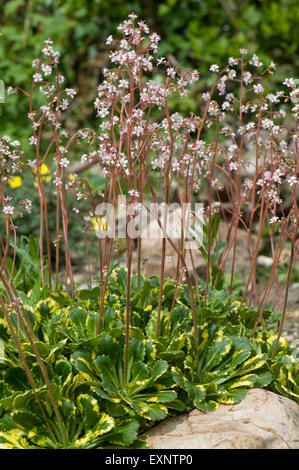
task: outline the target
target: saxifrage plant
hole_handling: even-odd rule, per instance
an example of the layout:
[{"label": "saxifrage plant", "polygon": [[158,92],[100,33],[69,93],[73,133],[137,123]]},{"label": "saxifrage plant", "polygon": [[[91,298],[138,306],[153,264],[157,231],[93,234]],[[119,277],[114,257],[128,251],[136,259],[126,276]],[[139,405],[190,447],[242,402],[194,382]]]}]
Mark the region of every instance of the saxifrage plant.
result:
[{"label": "saxifrage plant", "polygon": [[[298,376],[297,361],[281,336],[293,263],[298,252],[299,215],[296,192],[299,165],[297,89],[293,78],[283,81],[287,90],[265,95],[264,77],[276,70],[273,62],[266,68],[255,54],[251,58],[243,48],[239,59],[230,57],[224,71],[215,63],[210,69],[217,76],[211,89],[203,93],[198,115],[183,116],[169,111],[168,97],[183,98],[199,78],[199,73],[182,67],[172,67],[165,58],[157,58],[158,68],[166,67],[164,82],[156,83],[148,77],[152,72],[160,38],[156,33],[151,34],[147,25],[133,14],[118,27],[123,39],[107,38],[107,44],[114,48],[110,55],[113,68],[104,70],[104,82],[100,84],[95,104],[100,123],[99,135],[89,129],[78,130],[71,137],[65,132],[63,114],[77,91],[63,87],[64,78],[58,70],[60,56],[48,38],[40,58],[33,61],[34,71],[31,92],[10,88],[9,93],[23,92],[28,98],[33,134],[29,141],[34,150],[30,159],[22,152],[20,143],[5,136],[0,140],[0,200],[6,236],[1,238],[0,275],[0,303],[6,356],[2,370],[2,445],[65,447],[101,447],[117,444],[139,446],[136,429],[166,417],[168,411],[181,412],[196,406],[203,411],[212,411],[221,403],[240,402],[249,387],[269,387],[294,399],[298,396]],[[148,202],[169,204],[172,184],[176,184],[180,205],[195,202],[202,189],[206,189],[207,203],[203,210],[203,242],[193,233],[206,262],[206,280],[199,280],[193,261],[191,271],[185,262],[190,234],[185,232],[182,220],[178,245],[173,241],[164,218],[157,213],[150,213],[162,231],[160,277],[146,279],[142,274],[142,235],[138,231],[136,275],[133,271],[134,237],[128,228],[138,220],[138,212]],[[39,279],[30,292],[22,292],[22,283],[17,286],[20,250],[14,217],[34,209],[28,199],[17,201],[5,193],[8,185],[25,167],[29,167],[38,192],[40,225],[39,248]],[[94,289],[80,291],[75,284],[68,235],[72,218],[66,201],[73,190],[79,205],[81,199],[90,201],[90,212],[83,216],[82,234],[96,226],[98,235],[99,281]],[[110,233],[104,213],[97,210],[98,201],[115,207],[119,196],[128,196],[126,219],[127,267],[112,272],[113,246],[119,242]],[[82,155],[82,164],[99,165],[105,178],[104,192],[95,196],[87,181],[69,172],[72,144],[80,145],[85,140],[91,152]],[[236,275],[238,230],[241,225],[247,235],[251,262],[241,298],[233,299],[233,286]],[[257,258],[265,225],[269,232],[273,262],[263,296],[258,293],[256,274]],[[271,287],[277,285],[277,307],[284,292],[278,332],[268,330],[269,315],[267,304]],[[285,242],[291,245],[289,268],[282,286],[278,283],[277,269]],[[47,193],[54,189],[56,198],[56,234],[49,230]],[[176,255],[174,280],[165,280],[166,244],[171,245]],[[229,254],[231,258],[229,292],[218,291]],[[62,243],[65,263],[64,295],[60,293],[59,273]],[[250,146],[255,149],[255,160],[248,163],[243,155]],[[41,94],[46,104],[35,107],[36,92]],[[56,249],[54,276],[51,261],[51,243]],[[226,225],[226,240],[221,239],[220,220]],[[165,111],[165,118],[157,120],[157,109]],[[282,197],[287,197],[290,202],[287,212]],[[291,129],[284,121],[286,116],[292,119]],[[222,203],[221,190],[225,193],[228,204]],[[81,215],[76,204],[73,213]]]},{"label": "saxifrage plant", "polygon": [[[161,326],[163,334],[155,340],[155,328],[158,300],[158,278],[142,279],[140,291],[135,291],[135,306],[132,320],[127,383],[123,378],[125,315],[125,292],[123,288],[127,272],[121,268],[114,272],[105,301],[103,332],[96,336],[99,302],[95,290],[79,291],[76,301],[62,291],[42,299],[33,306],[25,304],[26,313],[35,337],[35,343],[47,371],[63,421],[63,434],[57,425],[48,391],[36,362],[36,357],[23,329],[20,329],[20,340],[23,352],[37,387],[32,390],[5,321],[1,321],[1,337],[5,340],[6,358],[1,367],[0,438],[2,447],[25,448],[99,448],[114,446],[146,446],[137,437],[139,432],[170,415],[190,410],[195,406],[202,411],[212,411],[222,403],[230,404],[237,403],[245,397],[248,389],[255,387],[266,387],[299,401],[297,381],[298,366],[286,341],[281,337],[278,351],[273,359],[272,354],[277,334],[270,324],[278,319],[269,312],[266,317],[271,329],[258,328],[251,339],[249,325],[256,315],[256,310],[243,306],[240,317],[236,315],[238,299],[228,306],[229,296],[215,291],[211,293],[204,307],[204,298],[198,306],[201,323],[198,331],[200,352],[199,371],[194,374],[195,355],[190,302],[184,287],[169,324],[169,301],[176,284],[168,279],[164,285],[165,293]],[[17,326],[17,315],[12,311],[10,320]]]}]

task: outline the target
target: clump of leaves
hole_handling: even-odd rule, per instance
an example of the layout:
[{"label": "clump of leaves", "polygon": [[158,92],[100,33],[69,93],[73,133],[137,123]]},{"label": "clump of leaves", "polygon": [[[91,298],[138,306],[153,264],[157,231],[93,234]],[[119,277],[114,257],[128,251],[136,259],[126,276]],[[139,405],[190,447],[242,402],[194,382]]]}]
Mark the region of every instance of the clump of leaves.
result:
[{"label": "clump of leaves", "polygon": [[[265,311],[265,324],[258,327],[251,338],[250,334],[257,312],[243,304],[240,311],[238,298],[232,299],[223,291],[211,290],[206,300],[197,300],[199,351],[199,357],[195,357],[193,325],[188,287],[180,284],[173,307],[176,283],[170,280],[164,281],[160,334],[156,338],[155,331],[159,291],[158,277],[141,278],[138,289],[137,276],[132,276],[131,313],[128,374],[126,383],[123,376],[125,345],[125,319],[127,271],[121,267],[112,272],[106,298],[100,334],[96,334],[99,317],[100,288],[79,290],[76,299],[61,291],[50,295],[43,289],[39,289],[40,299],[36,301],[37,291],[22,297],[27,320],[35,337],[35,343],[47,372],[63,423],[62,428],[57,425],[57,418],[33,350],[21,325],[19,325],[19,338],[23,353],[36,384],[34,391],[25,373],[16,347],[4,318],[0,319],[0,336],[5,348],[4,362],[0,364],[0,446],[11,448],[68,448],[141,447],[147,445],[138,439],[138,434],[169,415],[185,412],[195,407],[205,412],[213,411],[222,403],[233,404],[242,400],[251,387],[265,387],[299,402],[299,379],[298,366],[285,339],[281,336],[275,356],[272,357],[277,335],[271,324],[279,319],[277,314]],[[11,307],[10,318],[13,325],[18,326],[18,314]]]}]

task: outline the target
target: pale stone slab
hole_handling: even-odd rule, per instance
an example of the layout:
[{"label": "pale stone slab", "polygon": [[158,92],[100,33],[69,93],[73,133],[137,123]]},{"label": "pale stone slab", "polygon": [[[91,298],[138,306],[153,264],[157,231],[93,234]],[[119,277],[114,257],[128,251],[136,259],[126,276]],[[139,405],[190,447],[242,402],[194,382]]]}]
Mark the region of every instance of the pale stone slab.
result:
[{"label": "pale stone slab", "polygon": [[279,449],[299,449],[299,406],[292,400],[263,389],[254,389],[249,391],[247,397],[237,405],[222,405],[214,412],[206,414],[196,409],[187,415],[171,418],[154,427],[141,437],[154,449]]}]

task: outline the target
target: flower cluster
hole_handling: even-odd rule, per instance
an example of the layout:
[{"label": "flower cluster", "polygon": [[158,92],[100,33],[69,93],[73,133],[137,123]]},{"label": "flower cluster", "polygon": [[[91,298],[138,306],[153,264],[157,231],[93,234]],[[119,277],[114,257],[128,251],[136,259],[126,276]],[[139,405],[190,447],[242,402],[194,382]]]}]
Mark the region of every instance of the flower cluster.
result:
[{"label": "flower cluster", "polygon": [[3,136],[0,140],[0,172],[1,176],[9,177],[21,171],[23,164],[23,151],[20,142],[17,140],[13,140],[8,136]]}]

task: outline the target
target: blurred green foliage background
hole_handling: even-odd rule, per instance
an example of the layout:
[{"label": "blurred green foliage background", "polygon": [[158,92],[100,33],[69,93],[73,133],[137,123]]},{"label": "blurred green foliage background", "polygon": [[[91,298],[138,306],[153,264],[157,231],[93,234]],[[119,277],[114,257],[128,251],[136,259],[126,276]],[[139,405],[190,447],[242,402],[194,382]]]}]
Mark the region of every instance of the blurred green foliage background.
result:
[{"label": "blurred green foliage background", "polygon": [[[108,64],[107,55],[109,49],[105,44],[106,36],[115,34],[116,26],[133,11],[146,20],[152,29],[162,36],[160,54],[167,57],[174,64],[196,68],[201,72],[202,84],[207,81],[206,71],[213,62],[225,66],[228,57],[237,55],[240,47],[245,47],[252,53],[257,53],[262,61],[269,64],[272,59],[278,66],[278,74],[273,79],[279,82],[287,76],[299,77],[299,0],[150,0],[5,0],[0,0],[0,77],[4,82],[6,87],[18,85],[28,90],[31,82],[32,72],[31,64],[33,59],[39,56],[44,40],[50,37],[55,41],[55,46],[62,54],[62,71],[65,75],[69,86],[76,87],[79,93],[69,112],[67,123],[69,130],[85,126],[95,127],[95,115],[92,104],[101,75],[101,69]],[[30,124],[27,118],[28,102],[19,95],[8,96],[5,105],[0,105],[0,115],[1,134],[8,134],[20,140],[30,135]],[[196,95],[193,102],[190,107],[196,107]],[[15,126],[16,119],[20,125]]]}]

